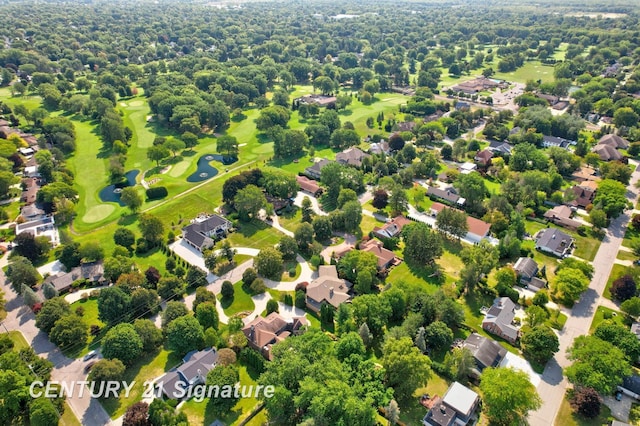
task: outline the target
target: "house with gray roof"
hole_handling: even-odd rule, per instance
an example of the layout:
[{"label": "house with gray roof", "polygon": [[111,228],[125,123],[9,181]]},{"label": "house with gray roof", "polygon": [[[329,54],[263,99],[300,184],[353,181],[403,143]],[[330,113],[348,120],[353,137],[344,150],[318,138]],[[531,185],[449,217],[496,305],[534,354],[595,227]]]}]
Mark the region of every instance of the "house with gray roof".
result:
[{"label": "house with gray roof", "polygon": [[499,298],[496,298],[493,304],[486,313],[481,327],[486,331],[501,337],[514,344],[518,339],[520,334],[519,328],[514,325],[513,323],[515,315],[515,304],[509,297],[503,297]]},{"label": "house with gray roof", "polygon": [[520,257],[513,267],[517,275],[521,285],[533,291],[537,291],[546,287],[546,282],[543,280],[537,277],[537,275],[539,268],[535,260],[529,257]]},{"label": "house with gray roof", "polygon": [[351,147],[341,152],[336,155],[336,161],[341,164],[353,166],[359,168],[362,164],[363,159],[371,156],[356,147]]},{"label": "house with gray roof", "polygon": [[187,354],[183,359],[181,365],[171,370],[154,383],[167,399],[174,399],[179,400],[186,396],[187,390],[194,386],[205,384],[206,377],[209,371],[215,367],[217,361],[218,355],[216,348],[211,347],[200,351],[193,351]]},{"label": "house with gray roof", "polygon": [[500,366],[508,351],[497,342],[491,339],[489,339],[476,333],[471,333],[463,343],[461,347],[468,349],[472,354],[476,364],[476,368],[473,372],[475,376],[479,376],[484,369],[490,367],[495,367]]},{"label": "house with gray roof", "polygon": [[94,284],[103,284],[107,281],[104,276],[104,269],[102,261],[95,261],[83,263],[79,266],[73,268],[68,272],[60,273],[48,276],[43,282],[52,284],[58,293],[62,293],[67,292],[75,281],[84,279]]},{"label": "house with gray roof", "polygon": [[200,216],[192,220],[191,224],[182,229],[182,233],[184,241],[199,251],[202,251],[213,246],[215,240],[224,237],[227,231],[232,227],[232,223],[228,220],[216,214],[209,216]]},{"label": "house with gray roof", "polygon": [[567,257],[571,252],[575,240],[571,236],[556,228],[545,228],[537,233],[535,237],[535,249],[560,257]]},{"label": "house with gray roof", "polygon": [[510,144],[506,142],[492,141],[491,141],[489,146],[488,149],[497,154],[502,155],[510,155],[513,148],[513,145]]},{"label": "house with gray roof", "polygon": [[451,188],[443,189],[438,188],[430,185],[427,189],[427,194],[430,198],[434,199],[438,199],[446,202],[451,205],[464,206],[466,200],[458,195],[455,190]]},{"label": "house with gray roof", "polygon": [[304,170],[304,174],[308,176],[313,179],[318,180],[321,178],[321,172],[322,168],[328,164],[332,163],[332,161],[327,159],[322,158],[315,162],[312,166],[308,167]]},{"label": "house with gray roof", "polygon": [[547,135],[543,135],[543,140],[542,145],[547,148],[552,147],[557,147],[565,149],[568,149],[569,145],[575,145],[576,141],[571,141],[563,138],[552,136]]},{"label": "house with gray roof", "polygon": [[443,398],[429,410],[423,419],[423,426],[442,426],[465,425],[471,423],[476,416],[480,405],[480,398],[478,394],[472,390],[458,382],[455,382],[450,385]]}]

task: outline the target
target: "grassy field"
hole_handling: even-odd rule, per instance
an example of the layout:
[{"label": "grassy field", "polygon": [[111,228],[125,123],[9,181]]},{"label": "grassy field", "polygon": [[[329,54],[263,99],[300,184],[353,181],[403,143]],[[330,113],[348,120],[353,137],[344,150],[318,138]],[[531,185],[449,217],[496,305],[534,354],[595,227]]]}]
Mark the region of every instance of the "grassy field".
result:
[{"label": "grassy field", "polygon": [[232,316],[240,312],[253,311],[255,305],[254,304],[249,293],[245,292],[242,286],[242,282],[240,281],[234,284],[234,296],[228,299],[224,298],[219,293],[218,297],[222,308],[227,316]]},{"label": "grassy field", "polygon": [[104,333],[104,329],[105,325],[102,321],[98,319],[98,307],[97,298],[92,297],[87,299],[82,299],[71,304],[71,311],[74,312],[81,307],[84,311],[82,317],[82,321],[86,324],[88,328],[92,325],[99,325],[103,330],[99,335],[95,336],[90,335],[87,344],[82,348],[73,348],[75,349],[72,355],[77,358],[86,354],[90,350],[98,348],[98,342],[93,342],[100,339]]},{"label": "grassy field", "polygon": [[543,82],[552,82],[554,79],[553,73],[554,69],[553,66],[544,65],[537,61],[528,61],[530,62],[525,62],[523,66],[512,72],[502,73],[497,71],[491,78],[502,79],[512,82],[525,83],[529,80],[540,80]]},{"label": "grassy field", "polygon": [[112,398],[99,400],[112,419],[118,418],[123,415],[127,407],[140,400],[145,389],[144,383],[155,379],[180,363],[181,359],[175,353],[163,349],[141,356],[135,363],[127,368],[124,375],[123,380],[129,383],[135,382],[128,399],[124,397],[124,393],[121,394],[119,398]]},{"label": "grassy field", "polygon": [[[210,424],[217,419],[221,420],[226,425],[237,425],[248,415],[259,402],[256,398],[241,398],[232,409],[224,413],[217,413],[214,408],[209,402],[209,398],[205,398],[202,402],[197,402],[192,399],[188,401],[182,406],[181,411],[187,415],[190,424]],[[246,367],[241,365],[238,369],[240,378],[239,383],[242,385],[256,385],[255,378],[251,376]],[[266,420],[266,413],[263,409],[249,424],[260,425]]]}]

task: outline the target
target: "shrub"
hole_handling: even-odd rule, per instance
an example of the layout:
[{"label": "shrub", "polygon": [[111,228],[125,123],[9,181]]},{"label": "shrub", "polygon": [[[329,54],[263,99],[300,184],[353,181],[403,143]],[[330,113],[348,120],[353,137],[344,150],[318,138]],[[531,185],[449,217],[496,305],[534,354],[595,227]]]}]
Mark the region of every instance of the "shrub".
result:
[{"label": "shrub", "polygon": [[255,294],[261,294],[265,292],[267,288],[262,279],[257,278],[251,283],[250,288],[251,292]]},{"label": "shrub", "polygon": [[146,193],[147,199],[152,200],[160,199],[165,197],[169,194],[166,188],[167,187],[161,186],[157,187],[153,187],[146,190]]},{"label": "shrub", "polygon": [[281,295],[280,300],[282,303],[288,306],[293,306],[293,297],[289,294],[286,293]]},{"label": "shrub", "polygon": [[295,306],[300,309],[304,309],[306,306],[306,296],[304,292],[300,290],[297,290],[295,294]]},{"label": "shrub", "polygon": [[76,316],[77,315],[81,317],[83,316],[85,311],[83,307],[81,306],[80,306],[75,309]]},{"label": "shrub", "polygon": [[296,285],[295,290],[296,292],[299,291],[306,293],[306,290],[309,284],[308,282],[301,282]]},{"label": "shrub", "polygon": [[221,294],[223,298],[228,299],[233,297],[234,295],[234,289],[233,284],[229,281],[227,280],[223,282],[221,289]]}]

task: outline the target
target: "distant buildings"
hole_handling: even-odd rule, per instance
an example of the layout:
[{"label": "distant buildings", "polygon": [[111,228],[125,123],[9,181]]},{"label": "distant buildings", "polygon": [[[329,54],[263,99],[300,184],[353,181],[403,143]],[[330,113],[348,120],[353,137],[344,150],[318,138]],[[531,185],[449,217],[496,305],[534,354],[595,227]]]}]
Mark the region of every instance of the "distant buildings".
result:
[{"label": "distant buildings", "polygon": [[184,241],[199,251],[202,251],[213,246],[214,240],[223,238],[228,230],[232,227],[232,223],[223,217],[214,214],[210,216],[200,216],[194,219],[191,224],[182,229],[182,233]]},{"label": "distant buildings", "polygon": [[370,157],[370,155],[365,153],[357,147],[351,147],[341,152],[336,155],[336,161],[341,164],[353,166],[359,168],[362,164],[362,160],[367,157]]},{"label": "distant buildings", "polygon": [[489,149],[485,149],[480,151],[474,156],[474,160],[479,166],[483,167],[487,167],[491,165],[491,161],[493,157],[493,152]]},{"label": "distant buildings", "polygon": [[486,313],[482,323],[482,328],[487,331],[500,337],[508,341],[513,344],[518,340],[520,333],[519,328],[514,325],[513,322],[515,315],[515,304],[509,297],[503,297],[499,298],[496,298],[493,304]]},{"label": "distant buildings", "polygon": [[478,77],[478,78],[468,81],[460,83],[450,88],[455,92],[462,92],[468,94],[475,94],[479,92],[496,89],[497,88],[507,88],[508,84],[503,81],[496,81],[489,79],[485,77]]},{"label": "distant buildings", "polygon": [[542,145],[546,148],[553,147],[557,147],[561,148],[566,149],[571,145],[575,145],[576,141],[571,141],[563,138],[552,136],[544,135]]},{"label": "distant buildings", "polygon": [[453,189],[441,189],[430,185],[427,189],[427,194],[430,198],[434,199],[439,199],[451,205],[464,206],[466,200],[458,195]]},{"label": "distant buildings", "polygon": [[337,98],[334,96],[330,96],[314,94],[310,94],[294,99],[294,105],[298,106],[302,104],[312,105],[316,105],[319,107],[325,107],[331,109],[335,109],[336,105]]},{"label": "distant buildings", "polygon": [[308,326],[309,322],[303,317],[298,317],[290,319],[286,319],[281,316],[277,312],[273,312],[265,318],[259,316],[245,326],[242,330],[247,338],[248,345],[262,354],[268,360],[272,359],[271,349],[273,345],[285,339],[293,334],[297,334],[303,326]]},{"label": "distant buildings", "polygon": [[572,190],[574,199],[566,204],[570,205],[569,206],[585,208],[592,203],[596,193],[598,185],[596,181],[592,180],[586,180],[581,183],[572,187],[570,190],[571,192]]}]

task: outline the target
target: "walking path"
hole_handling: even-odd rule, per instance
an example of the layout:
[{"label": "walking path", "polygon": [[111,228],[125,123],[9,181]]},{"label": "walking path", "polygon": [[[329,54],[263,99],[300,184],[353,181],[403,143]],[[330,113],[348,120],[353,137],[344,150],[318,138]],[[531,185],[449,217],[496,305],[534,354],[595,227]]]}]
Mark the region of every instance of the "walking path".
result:
[{"label": "walking path", "polygon": [[[560,350],[547,364],[542,376],[542,383],[536,388],[543,402],[540,409],[530,413],[528,418],[530,426],[546,426],[554,424],[568,384],[567,380],[563,375],[563,369],[572,364],[567,358],[566,351],[576,337],[588,334],[594,316],[599,305],[605,305],[610,306],[612,302],[602,297],[603,292],[609,277],[628,224],[630,219],[630,212],[626,212],[612,221],[592,263],[594,267],[594,274],[589,287],[568,314],[568,319],[563,329],[559,334]],[[635,168],[627,192],[627,199],[635,205],[637,194],[635,190],[635,184],[640,178],[640,173]],[[632,165],[637,166],[636,162],[631,161]]]}]

